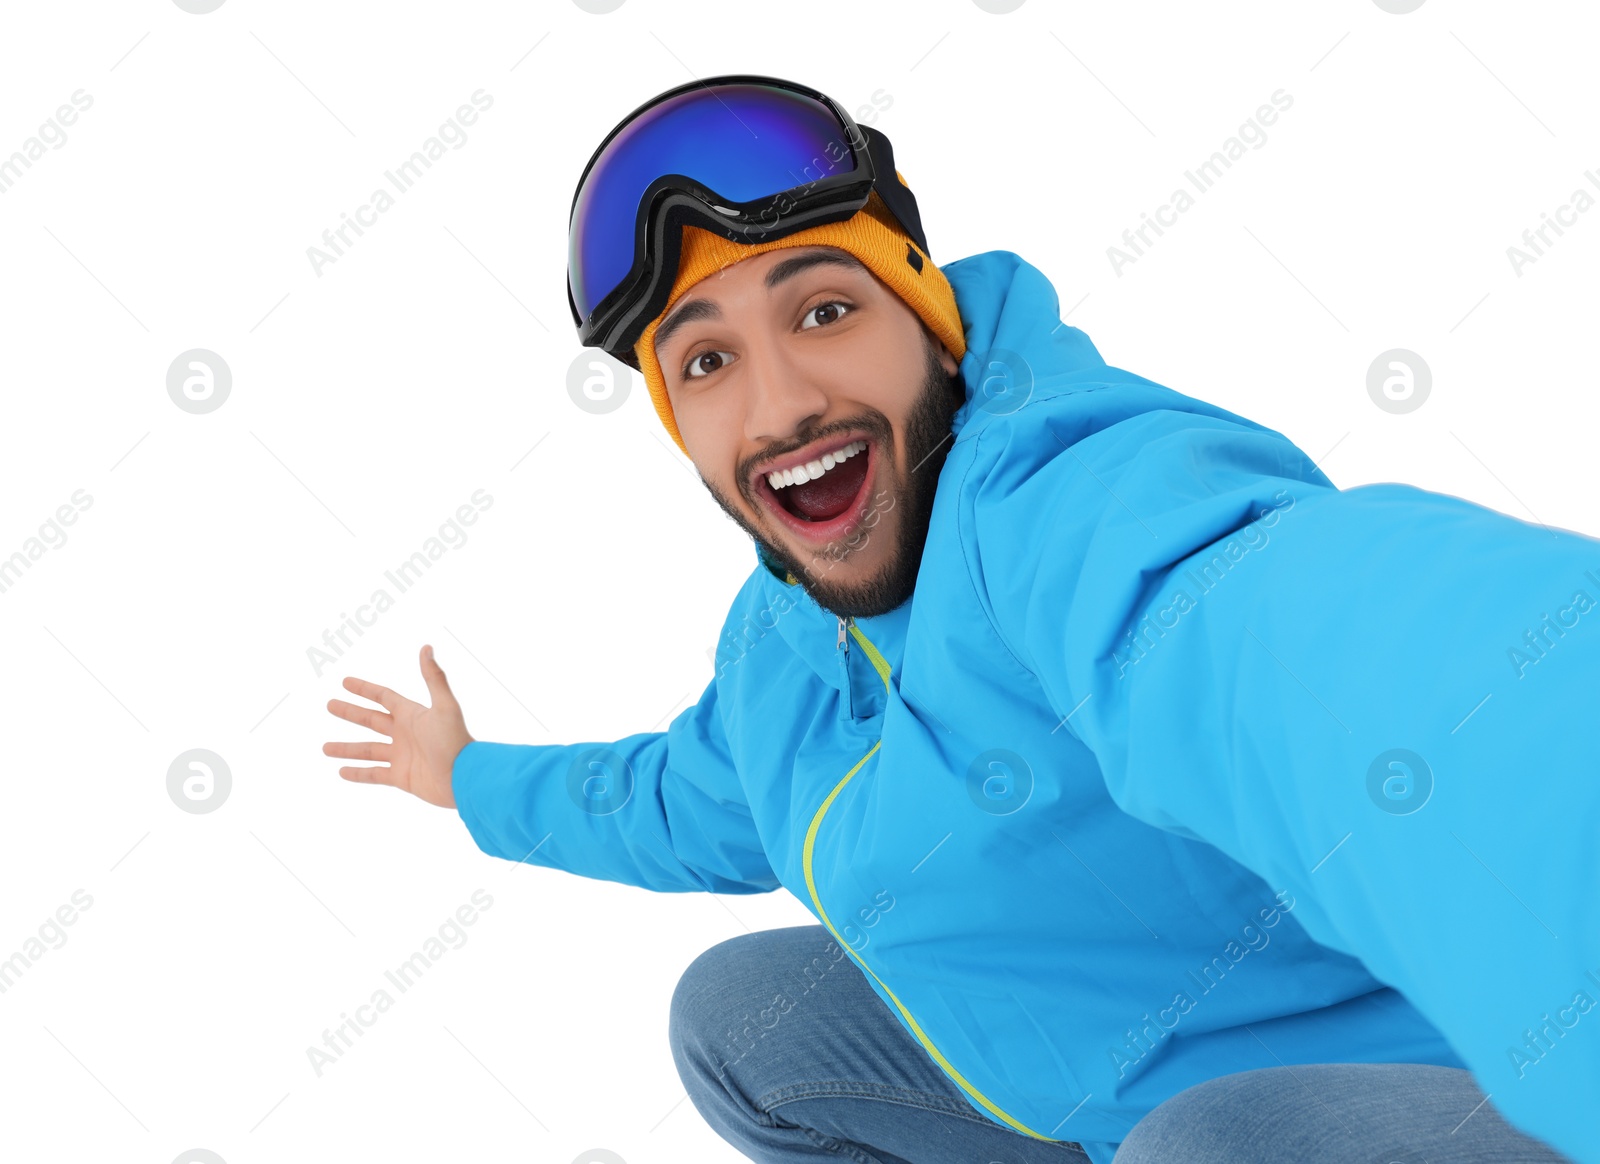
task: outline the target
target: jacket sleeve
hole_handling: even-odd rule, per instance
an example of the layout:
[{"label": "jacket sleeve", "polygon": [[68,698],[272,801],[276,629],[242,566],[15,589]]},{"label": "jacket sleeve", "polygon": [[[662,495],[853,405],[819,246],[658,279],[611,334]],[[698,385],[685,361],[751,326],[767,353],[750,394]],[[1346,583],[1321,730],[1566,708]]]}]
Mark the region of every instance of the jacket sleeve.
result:
[{"label": "jacket sleeve", "polygon": [[458,813],[479,848],[490,855],[663,892],[760,893],[780,887],[766,856],[729,751],[713,679],[697,703],[681,712],[663,732],[638,733],[616,741],[549,745],[523,745],[473,741],[458,754],[451,774]]},{"label": "jacket sleeve", "polygon": [[1295,897],[1313,939],[1360,958],[1377,977],[1399,990],[1446,1036],[1507,1119],[1581,1162],[1600,1162],[1600,1011],[1600,780],[1600,540],[1528,523],[1454,497],[1395,482],[1338,490],[1281,434],[1212,416],[1162,409],[1127,418],[1080,439],[1051,439],[1052,419],[980,432],[960,503],[963,540],[980,603],[1018,662],[1040,680],[1054,710],[1096,756],[1115,803],[1142,821],[1213,845]]}]

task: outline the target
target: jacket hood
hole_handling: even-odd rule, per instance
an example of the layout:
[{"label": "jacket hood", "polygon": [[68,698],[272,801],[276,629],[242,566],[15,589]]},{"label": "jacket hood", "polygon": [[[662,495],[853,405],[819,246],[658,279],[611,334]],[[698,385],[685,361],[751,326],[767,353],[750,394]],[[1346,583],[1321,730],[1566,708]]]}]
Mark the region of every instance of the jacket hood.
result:
[{"label": "jacket hood", "polygon": [[1044,273],[1011,251],[995,250],[959,260],[942,269],[953,286],[967,338],[967,351],[959,366],[968,397],[953,419],[952,430],[963,440],[994,416],[1009,414],[1025,404],[1040,381],[1101,375],[1107,365],[1086,333],[1061,321],[1056,290]]}]

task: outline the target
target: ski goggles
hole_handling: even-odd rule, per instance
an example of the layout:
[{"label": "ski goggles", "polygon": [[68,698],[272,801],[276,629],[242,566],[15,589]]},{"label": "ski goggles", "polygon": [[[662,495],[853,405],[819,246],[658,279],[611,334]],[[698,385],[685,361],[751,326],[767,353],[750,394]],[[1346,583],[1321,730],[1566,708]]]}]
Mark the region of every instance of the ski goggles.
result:
[{"label": "ski goggles", "polygon": [[743,244],[775,240],[812,226],[841,221],[857,213],[875,190],[907,235],[928,253],[914,196],[897,178],[890,140],[879,131],[859,125],[828,96],[807,87],[764,75],[727,75],[691,82],[658,95],[621,121],[594,152],[578,183],[569,217],[568,299],[580,341],[636,367],[632,348],[650,322],[664,309],[677,271],[683,226],[689,223]]}]

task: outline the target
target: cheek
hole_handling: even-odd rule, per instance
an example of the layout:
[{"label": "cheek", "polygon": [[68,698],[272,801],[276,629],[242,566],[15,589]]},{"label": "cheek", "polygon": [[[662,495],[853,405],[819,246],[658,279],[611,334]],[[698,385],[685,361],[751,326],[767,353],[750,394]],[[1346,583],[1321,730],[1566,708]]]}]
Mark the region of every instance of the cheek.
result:
[{"label": "cheek", "polygon": [[898,348],[880,344],[862,346],[854,352],[841,353],[838,361],[830,360],[826,375],[837,404],[843,412],[854,414],[865,410],[878,412],[888,421],[894,433],[897,446],[902,441],[904,428],[923,385],[924,375],[921,352],[917,351],[907,355]]},{"label": "cheek", "polygon": [[666,393],[674,422],[685,445],[689,450],[692,458],[698,462],[702,461],[702,450],[696,447],[705,443],[705,418],[693,392],[686,392],[678,387],[669,386]]},{"label": "cheek", "polygon": [[675,422],[692,461],[705,477],[720,488],[726,489],[731,485],[735,460],[739,453],[739,422],[727,407],[718,408],[708,393],[669,393]]}]

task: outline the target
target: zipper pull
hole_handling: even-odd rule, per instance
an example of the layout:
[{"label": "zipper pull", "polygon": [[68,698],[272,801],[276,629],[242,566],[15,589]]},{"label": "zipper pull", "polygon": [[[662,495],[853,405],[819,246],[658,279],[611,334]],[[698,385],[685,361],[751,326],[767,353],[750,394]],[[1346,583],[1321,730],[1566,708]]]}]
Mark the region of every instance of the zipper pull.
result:
[{"label": "zipper pull", "polygon": [[836,650],[841,648],[848,652],[848,645],[846,639],[846,619],[842,616],[836,616],[838,619],[838,636],[836,644]]}]

